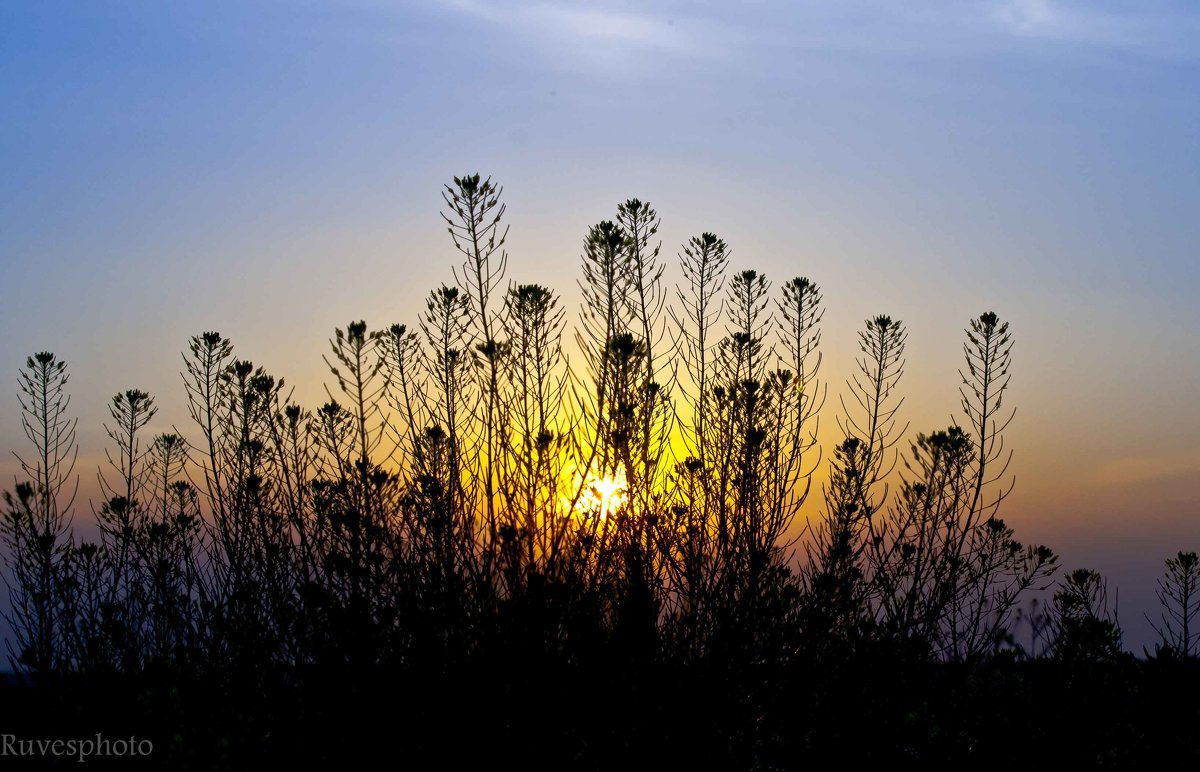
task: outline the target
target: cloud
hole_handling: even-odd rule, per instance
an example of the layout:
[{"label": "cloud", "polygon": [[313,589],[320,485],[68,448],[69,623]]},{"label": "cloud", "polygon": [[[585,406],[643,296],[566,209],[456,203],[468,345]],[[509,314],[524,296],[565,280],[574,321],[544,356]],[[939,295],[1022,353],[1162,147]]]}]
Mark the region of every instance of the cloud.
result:
[{"label": "cloud", "polygon": [[1154,0],[1148,0],[1120,13],[1104,9],[1099,1],[1079,2],[1075,0],[1002,0],[991,5],[988,17],[1001,31],[1016,37],[1041,39],[1051,42],[1108,47],[1133,53],[1172,58],[1194,58],[1200,50],[1194,42],[1200,30],[1200,13],[1170,7]]},{"label": "cloud", "polygon": [[560,65],[612,72],[632,71],[636,67],[644,67],[646,59],[669,57],[692,59],[711,58],[719,55],[721,49],[716,37],[704,23],[696,20],[679,20],[663,15],[652,15],[589,4],[537,2],[514,0],[505,2],[473,0],[452,0],[446,5],[455,11],[503,28],[525,38]]},{"label": "cloud", "polygon": [[1059,16],[1049,0],[1010,0],[993,9],[993,18],[1016,34],[1037,34],[1053,28]]},{"label": "cloud", "polygon": [[1099,0],[913,0],[903,3],[881,0],[762,1],[742,7],[713,2],[623,3],[619,0],[446,0],[426,7],[486,25],[492,33],[502,34],[521,55],[532,54],[550,66],[593,75],[643,76],[715,59],[734,67],[750,67],[804,51],[876,56],[922,54],[956,56],[1037,48],[1065,53],[1104,50],[1159,59],[1193,60],[1200,56],[1200,9],[1168,0],[1148,0],[1117,5]]},{"label": "cloud", "polygon": [[1128,47],[1138,45],[1145,36],[1148,19],[1143,17],[1122,16],[1091,7],[1072,6],[1060,0],[1006,0],[992,9],[991,17],[1004,30],[1011,34],[1023,37],[1034,37],[1079,43],[1115,45]]}]

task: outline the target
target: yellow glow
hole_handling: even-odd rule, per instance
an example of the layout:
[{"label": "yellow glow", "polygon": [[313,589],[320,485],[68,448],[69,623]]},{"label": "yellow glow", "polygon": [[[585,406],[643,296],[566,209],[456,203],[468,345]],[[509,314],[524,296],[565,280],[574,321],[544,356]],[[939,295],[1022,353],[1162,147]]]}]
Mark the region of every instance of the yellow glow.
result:
[{"label": "yellow glow", "polygon": [[623,469],[617,469],[613,475],[601,477],[590,475],[588,480],[584,483],[582,494],[579,500],[579,509],[588,514],[597,514],[602,518],[615,514],[617,510],[627,502],[627,480]]}]

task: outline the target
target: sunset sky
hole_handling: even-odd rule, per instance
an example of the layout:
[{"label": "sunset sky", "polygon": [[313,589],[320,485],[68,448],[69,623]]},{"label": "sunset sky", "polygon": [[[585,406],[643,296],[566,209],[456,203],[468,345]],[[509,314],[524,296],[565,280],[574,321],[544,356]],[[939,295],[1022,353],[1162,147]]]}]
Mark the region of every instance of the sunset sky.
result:
[{"label": "sunset sky", "polygon": [[[0,365],[10,387],[0,403],[0,447],[21,449],[15,374],[30,352],[50,349],[69,362],[81,446],[78,522],[89,520],[110,395],[133,386],[156,394],[161,411],[155,427],[187,429],[179,354],[190,335],[215,328],[233,339],[239,355],[287,378],[310,407],[324,400],[322,355],[334,328],[361,317],[375,327],[414,321],[428,290],[451,279],[456,257],[439,216],[441,184],[476,170],[503,184],[510,226],[508,278],[551,285],[574,307],[581,241],[589,224],[613,217],[617,203],[634,195],[656,206],[672,283],[679,244],[706,229],[730,243],[733,268],[757,268],[776,283],[804,274],[823,286],[825,375],[831,382],[828,427],[865,318],[887,312],[910,330],[903,416],[915,432],[945,427],[955,412],[963,326],[990,309],[1013,325],[1014,492],[1001,513],[1025,541],[1045,542],[1062,554],[1064,567],[1096,567],[1118,591],[1128,643],[1140,646],[1161,561],[1181,549],[1200,549],[1200,79],[1200,6],[1193,1],[867,0],[720,2],[338,1],[42,2],[0,4]],[[15,468],[8,456],[0,465],[9,488]]]}]

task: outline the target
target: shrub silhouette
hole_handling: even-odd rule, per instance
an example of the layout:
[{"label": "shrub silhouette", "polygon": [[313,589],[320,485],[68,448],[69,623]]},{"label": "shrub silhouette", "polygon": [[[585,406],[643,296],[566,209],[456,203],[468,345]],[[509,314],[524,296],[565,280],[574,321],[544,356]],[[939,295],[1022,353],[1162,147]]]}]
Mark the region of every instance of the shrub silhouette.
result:
[{"label": "shrub silhouette", "polygon": [[[313,744],[300,727],[339,719],[336,706],[394,687],[412,758],[437,753],[429,738],[472,730],[431,729],[450,692],[505,713],[474,728],[499,748],[520,742],[522,713],[573,709],[596,719],[593,727],[541,731],[548,746],[586,765],[604,766],[661,748],[650,726],[689,743],[661,759],[753,768],[835,749],[850,730],[830,717],[844,710],[878,711],[876,688],[917,700],[938,696],[921,672],[976,673],[974,686],[945,686],[957,700],[981,683],[1006,695],[992,670],[1039,654],[1016,644],[1021,603],[1049,586],[1058,559],[1048,547],[1022,545],[997,513],[1010,488],[1003,436],[1012,339],[1007,324],[989,311],[970,321],[965,333],[960,424],[914,436],[901,456],[905,326],[886,314],[868,319],[859,335],[861,358],[838,402],[839,441],[824,454],[816,436],[829,385],[821,378],[822,290],[806,276],[773,284],[755,270],[730,271],[730,247],[711,232],[692,237],[680,249],[681,286],[665,286],[657,211],[632,198],[585,234],[581,262],[582,308],[573,329],[557,293],[541,284],[508,282],[501,186],[469,174],[444,189],[446,227],[463,261],[415,319],[373,330],[361,319],[334,331],[326,357],[328,402],[313,409],[295,403],[283,380],[236,356],[231,340],[212,330],[192,337],[182,358],[190,430],[146,436],[156,412],[154,397],[133,388],[112,398],[97,543],[76,542],[71,527],[75,441],[64,363],[48,352],[30,357],[20,375],[22,418],[35,454],[20,457],[24,479],[4,499],[3,538],[10,583],[13,667],[44,681],[75,676],[175,685],[256,728],[235,703],[291,714],[264,727],[300,756]],[[1121,636],[1098,573],[1076,570],[1061,582],[1045,625],[1045,649],[1056,662],[1122,663]],[[1184,658],[1195,656],[1196,554],[1180,552],[1163,583],[1163,647]],[[879,753],[953,756],[958,743],[919,704],[897,696],[908,731],[880,712]],[[829,470],[814,512],[804,517],[818,468]],[[1034,670],[1007,673],[1035,690]],[[242,751],[266,740],[246,728]],[[986,739],[988,730],[960,725],[963,735]]]}]

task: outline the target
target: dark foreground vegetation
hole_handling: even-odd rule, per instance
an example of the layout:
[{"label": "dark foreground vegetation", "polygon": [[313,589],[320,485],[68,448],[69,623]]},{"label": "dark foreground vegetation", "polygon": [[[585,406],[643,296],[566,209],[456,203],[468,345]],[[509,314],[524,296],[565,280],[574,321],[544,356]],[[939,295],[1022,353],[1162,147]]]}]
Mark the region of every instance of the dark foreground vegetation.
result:
[{"label": "dark foreground vegetation", "polygon": [[958,424],[911,436],[900,412],[906,329],[882,314],[865,322],[857,370],[828,409],[841,440],[822,453],[816,430],[828,390],[820,377],[821,291],[806,277],[773,286],[759,272],[728,272],[728,246],[709,232],[689,240],[679,253],[681,285],[665,286],[654,209],[633,199],[584,238],[579,318],[570,321],[550,288],[505,283],[503,206],[498,186],[472,175],[446,186],[446,226],[464,260],[411,326],[350,323],[329,341],[330,401],[313,411],[293,402],[283,380],[236,356],[230,340],[212,331],[191,338],[182,370],[193,425],[152,435],[155,399],[135,389],[113,397],[96,543],[73,532],[76,444],[64,363],[50,352],[30,356],[18,382],[28,450],[19,454],[24,477],[5,495],[2,530],[10,596],[8,658],[18,677],[0,688],[0,732],[30,738],[138,735],[155,744],[150,758],[106,760],[112,765],[199,769],[383,759],[400,768],[801,769],[818,760],[922,768],[946,762],[1028,768],[1111,768],[1200,761],[1197,555],[1183,552],[1166,563],[1159,645],[1140,660],[1125,652],[1102,576],[1083,568],[1059,574],[1052,550],[1020,543],[997,513],[1007,493],[1010,331],[993,312],[971,319],[966,330]]}]

